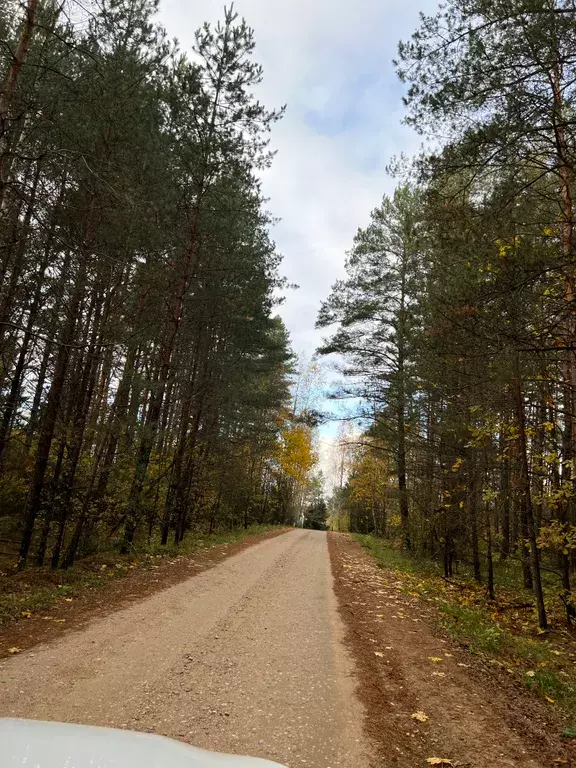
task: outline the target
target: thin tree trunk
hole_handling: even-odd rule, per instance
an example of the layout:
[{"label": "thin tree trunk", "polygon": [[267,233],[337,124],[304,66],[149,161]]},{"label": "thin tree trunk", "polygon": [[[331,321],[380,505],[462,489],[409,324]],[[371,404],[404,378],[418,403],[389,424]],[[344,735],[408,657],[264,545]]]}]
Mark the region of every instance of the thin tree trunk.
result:
[{"label": "thin tree trunk", "polygon": [[[55,334],[58,312],[57,306],[52,311],[50,322],[47,331],[47,335],[48,339],[45,344],[40,366],[32,405],[30,411],[30,415],[26,433],[25,451],[27,455],[30,452],[40,413],[42,398],[48,370],[48,367],[54,344],[50,340]],[[57,297],[58,302],[63,301],[64,285],[64,280],[68,273],[71,257],[68,251],[65,256],[61,272],[63,279],[61,285],[61,289]]]},{"label": "thin tree trunk", "polygon": [[15,252],[9,279],[6,284],[0,303],[0,354],[3,354],[6,344],[6,338],[13,332],[9,322],[16,292],[24,267],[24,259],[30,233],[32,215],[36,205],[36,196],[41,170],[41,165],[39,161],[36,166],[31,192],[27,204],[23,222],[19,229]]},{"label": "thin tree trunk", "polygon": [[406,470],[406,439],[404,377],[404,365],[403,352],[399,348],[398,363],[398,379],[397,412],[396,416],[397,420],[397,469],[399,500],[399,507],[404,545],[409,551],[412,547],[411,539],[409,529],[409,513]]},{"label": "thin tree trunk", "polygon": [[6,189],[8,184],[5,147],[10,130],[12,104],[14,96],[23,67],[27,58],[37,19],[39,0],[27,0],[24,10],[24,14],[18,46],[14,52],[8,74],[0,93],[0,212],[4,206]]},{"label": "thin tree trunk", "polygon": [[494,578],[493,557],[492,534],[492,529],[490,517],[490,507],[487,505],[486,514],[486,536],[487,552],[486,556],[487,564],[487,584],[489,599],[491,600],[495,600]]},{"label": "thin tree trunk", "polygon": [[474,577],[475,582],[482,583],[479,546],[478,525],[478,512],[481,496],[481,484],[477,473],[478,469],[475,461],[471,468],[472,476],[470,484],[471,488],[468,498],[469,514]]},{"label": "thin tree trunk", "polygon": [[508,457],[504,455],[506,448],[506,443],[503,430],[501,430],[499,441],[499,451],[502,458],[500,465],[500,502],[501,520],[502,542],[501,547],[500,558],[503,562],[509,557],[511,549],[510,545],[511,531],[510,522],[511,524],[510,514],[511,510],[510,499],[510,463]]},{"label": "thin tree trunk", "polygon": [[61,437],[55,466],[53,476],[50,482],[47,503],[43,509],[42,526],[39,542],[35,558],[36,565],[43,566],[45,561],[47,547],[53,518],[54,500],[56,495],[66,447],[67,436],[64,432]]},{"label": "thin tree trunk", "polygon": [[24,369],[29,348],[42,300],[42,283],[48,262],[46,258],[40,266],[39,275],[33,300],[29,311],[28,318],[15,368],[12,373],[12,381],[9,393],[5,403],[0,426],[0,464],[14,416],[17,410],[20,394]]},{"label": "thin tree trunk", "polygon": [[539,626],[544,630],[548,626],[541,578],[540,559],[538,546],[536,525],[533,510],[527,448],[524,398],[522,392],[518,354],[516,354],[515,363],[515,374],[513,382],[513,386],[519,435],[518,440],[520,464],[520,491],[527,527],[530,546],[533,583],[537,606]]}]

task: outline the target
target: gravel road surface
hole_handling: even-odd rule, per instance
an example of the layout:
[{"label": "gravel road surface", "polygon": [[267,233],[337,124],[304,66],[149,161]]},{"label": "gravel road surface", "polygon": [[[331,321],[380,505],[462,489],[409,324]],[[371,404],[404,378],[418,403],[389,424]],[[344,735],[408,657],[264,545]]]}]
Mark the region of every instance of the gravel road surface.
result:
[{"label": "gravel road surface", "polygon": [[264,757],[292,767],[331,768],[343,767],[366,768],[370,765],[370,747],[362,733],[363,710],[354,692],[353,663],[342,642],[343,628],[336,608],[325,533],[297,530],[255,545],[206,572],[168,588],[51,643],[0,662],[0,715],[112,726],[159,733],[209,749]]}]

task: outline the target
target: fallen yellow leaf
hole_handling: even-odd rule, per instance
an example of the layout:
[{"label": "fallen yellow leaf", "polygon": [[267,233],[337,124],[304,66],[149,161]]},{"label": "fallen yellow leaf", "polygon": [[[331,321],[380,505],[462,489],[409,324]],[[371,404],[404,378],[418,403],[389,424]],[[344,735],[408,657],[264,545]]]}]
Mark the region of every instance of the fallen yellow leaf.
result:
[{"label": "fallen yellow leaf", "polygon": [[428,657],[428,659],[432,662],[436,663],[440,663],[444,660],[440,657]]},{"label": "fallen yellow leaf", "polygon": [[374,652],[375,656],[380,657],[384,657],[384,654],[382,652],[376,651]]},{"label": "fallen yellow leaf", "polygon": [[425,713],[421,711],[417,711],[411,715],[411,718],[416,720],[419,722],[425,722],[429,720],[429,718]]},{"label": "fallen yellow leaf", "polygon": [[429,757],[426,761],[429,765],[449,766],[453,766],[452,760],[445,758],[433,757]]},{"label": "fallen yellow leaf", "polygon": [[549,703],[553,703],[556,701],[548,696],[545,696],[546,701],[548,701]]},{"label": "fallen yellow leaf", "polygon": [[29,618],[30,618],[32,614],[31,613],[30,611],[22,611],[21,613],[22,617]]},{"label": "fallen yellow leaf", "polygon": [[12,654],[16,654],[22,652],[22,649],[18,647],[12,647],[8,649],[8,653]]}]

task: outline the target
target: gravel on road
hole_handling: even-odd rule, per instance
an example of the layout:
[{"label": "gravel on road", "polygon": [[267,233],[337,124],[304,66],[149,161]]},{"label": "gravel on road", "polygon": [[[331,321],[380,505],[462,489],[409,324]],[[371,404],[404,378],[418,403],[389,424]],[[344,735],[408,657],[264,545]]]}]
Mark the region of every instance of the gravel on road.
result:
[{"label": "gravel on road", "polygon": [[364,768],[370,765],[371,746],[362,732],[363,709],[355,694],[354,663],[343,643],[343,628],[336,606],[325,533],[296,530],[256,545],[206,571],[98,620],[48,645],[41,645],[0,663],[0,716],[22,717],[109,726],[158,733],[212,750],[265,757],[293,768]]}]

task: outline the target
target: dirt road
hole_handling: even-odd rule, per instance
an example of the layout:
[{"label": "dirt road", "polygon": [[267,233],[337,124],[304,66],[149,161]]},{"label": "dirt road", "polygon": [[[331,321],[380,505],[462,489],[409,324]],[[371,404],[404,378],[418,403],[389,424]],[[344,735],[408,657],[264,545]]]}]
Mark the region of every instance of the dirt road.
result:
[{"label": "dirt road", "polygon": [[393,573],[379,568],[351,537],[331,533],[329,549],[325,533],[297,530],[257,543],[210,569],[133,602],[52,642],[0,661],[0,716],[15,716],[113,726],[159,733],[210,749],[269,758],[292,768],[418,768],[435,756],[452,761],[447,764],[469,768],[546,768],[553,765],[576,765],[574,751],[561,740],[549,706],[513,687],[505,670],[487,667],[437,633],[434,610],[406,591]]},{"label": "dirt road", "polygon": [[342,642],[343,630],[336,608],[325,533],[294,531],[256,545],[207,571],[121,610],[51,644],[0,662],[0,716],[26,717],[121,727],[159,733],[211,749],[266,757],[294,768],[368,767],[370,747],[362,733],[363,710],[354,693],[353,663]]}]

